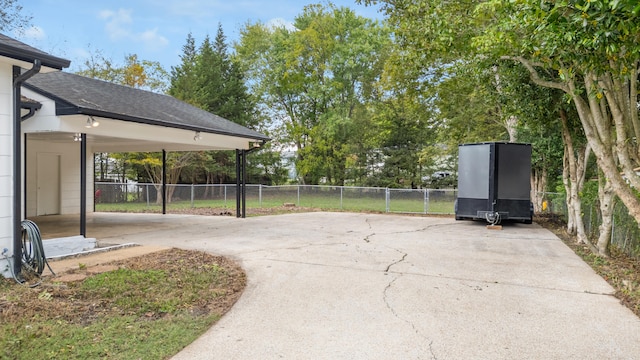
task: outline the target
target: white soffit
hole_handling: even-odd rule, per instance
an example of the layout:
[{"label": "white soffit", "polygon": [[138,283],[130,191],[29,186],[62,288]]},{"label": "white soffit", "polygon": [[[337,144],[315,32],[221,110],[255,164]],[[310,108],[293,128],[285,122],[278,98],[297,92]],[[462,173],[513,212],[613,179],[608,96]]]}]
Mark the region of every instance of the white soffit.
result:
[{"label": "white soffit", "polygon": [[73,141],[73,133],[86,133],[88,144],[93,152],[114,152],[159,151],[163,150],[176,151],[221,150],[248,149],[254,140],[235,136],[200,132],[198,137],[195,131],[97,117],[93,117],[100,125],[96,127],[86,128],[88,116],[84,115],[47,117],[45,118],[36,116],[24,121],[22,125],[23,132],[29,134],[30,139],[39,139],[57,142]]}]

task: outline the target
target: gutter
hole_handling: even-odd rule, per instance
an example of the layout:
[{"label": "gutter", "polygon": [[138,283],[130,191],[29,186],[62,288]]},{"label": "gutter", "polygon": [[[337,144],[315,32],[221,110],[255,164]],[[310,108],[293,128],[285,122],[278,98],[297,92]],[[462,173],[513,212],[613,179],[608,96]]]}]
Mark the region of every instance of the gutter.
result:
[{"label": "gutter", "polygon": [[36,112],[37,111],[42,108],[42,104],[25,103],[21,101],[21,109],[28,109],[29,112],[21,117],[21,121],[24,121],[34,116]]},{"label": "gutter", "polygon": [[13,256],[14,260],[13,264],[14,274],[18,282],[24,282],[21,277],[22,263],[22,228],[21,224],[22,204],[22,152],[21,147],[22,143],[21,130],[21,87],[24,82],[36,74],[40,72],[42,62],[38,59],[34,59],[32,68],[22,73],[20,66],[13,66],[13,97],[14,125],[13,150],[13,179],[14,177],[13,188]]}]

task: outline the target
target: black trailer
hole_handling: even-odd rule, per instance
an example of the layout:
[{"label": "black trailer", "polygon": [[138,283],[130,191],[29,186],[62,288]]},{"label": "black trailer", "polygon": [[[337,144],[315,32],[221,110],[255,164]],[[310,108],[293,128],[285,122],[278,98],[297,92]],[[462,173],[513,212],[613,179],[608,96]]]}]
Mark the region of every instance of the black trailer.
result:
[{"label": "black trailer", "polygon": [[498,224],[505,220],[521,221],[528,224],[532,223],[533,213],[533,206],[530,199],[531,151],[531,144],[496,142],[465,144],[459,145],[458,176],[458,195],[455,206],[455,220],[469,219],[474,220],[483,220],[493,225]]}]

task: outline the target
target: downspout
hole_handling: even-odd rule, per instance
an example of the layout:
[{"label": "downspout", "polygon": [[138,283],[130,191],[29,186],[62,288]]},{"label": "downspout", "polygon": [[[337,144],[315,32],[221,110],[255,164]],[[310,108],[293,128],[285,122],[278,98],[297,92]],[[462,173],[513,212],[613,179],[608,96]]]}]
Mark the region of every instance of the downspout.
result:
[{"label": "downspout", "polygon": [[[26,165],[24,170],[23,185],[23,189],[25,189],[25,192],[22,199],[24,202],[26,205],[28,200],[26,192],[27,186],[27,179],[28,175]],[[27,159],[28,157],[27,134],[24,134],[23,141],[24,146],[23,159]],[[23,208],[23,218],[27,219],[27,206],[25,205]],[[22,120],[26,119],[22,116]]]},{"label": "downspout", "polygon": [[[21,117],[21,121],[24,121],[34,116],[36,112],[40,109],[42,105],[38,104],[39,105],[33,105],[28,107],[29,112]],[[27,145],[27,134],[24,134],[23,145],[24,143],[24,148],[23,159],[27,159],[28,152]],[[28,175],[25,167],[24,173],[23,184],[23,189],[27,189],[27,179]],[[27,208],[28,207],[24,206],[24,211],[23,217],[26,218],[27,216]],[[24,197],[24,202],[26,205],[28,198],[27,200],[27,195],[25,192]],[[20,107],[22,110],[22,101]]]},{"label": "downspout", "polygon": [[[42,105],[38,104],[39,105],[33,105],[28,107],[29,112],[21,117],[21,121],[24,121],[34,116],[36,112],[40,109]],[[24,148],[23,159],[27,159],[28,150],[27,147],[27,134],[24,134],[23,145],[24,143]],[[25,168],[24,172],[23,185],[23,189],[27,189],[27,169]],[[25,219],[27,216],[27,207],[25,206],[23,210],[24,213],[23,216]],[[27,195],[25,192],[24,197],[24,202],[26,205],[28,198],[27,200]],[[20,107],[22,110],[22,102]]]},{"label": "downspout", "polygon": [[21,223],[22,219],[22,158],[21,113],[21,87],[24,82],[41,71],[41,60],[35,59],[32,68],[21,74],[21,68],[18,66],[13,66],[14,125],[13,148],[13,174],[14,180],[13,185],[13,256],[14,260],[13,267],[16,280],[22,281],[21,275],[22,261],[22,227]]}]

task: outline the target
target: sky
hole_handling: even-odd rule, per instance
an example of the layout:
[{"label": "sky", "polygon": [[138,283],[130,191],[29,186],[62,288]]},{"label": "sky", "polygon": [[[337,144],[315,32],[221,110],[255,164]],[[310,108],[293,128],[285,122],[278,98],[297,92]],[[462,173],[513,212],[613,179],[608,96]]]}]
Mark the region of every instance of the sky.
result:
[{"label": "sky", "polygon": [[[31,26],[22,33],[6,34],[47,53],[72,61],[68,71],[77,70],[92,55],[100,54],[122,66],[126,55],[137,54],[139,59],[159,62],[167,71],[180,63],[180,56],[189,32],[199,46],[207,35],[214,39],[220,23],[229,43],[238,40],[240,29],[248,22],[291,24],[296,16],[302,13],[304,6],[311,3],[327,3],[323,0],[274,0],[270,1],[246,0],[130,0],[90,1],[64,0],[24,0],[19,2],[23,8],[22,15],[31,16]],[[354,0],[332,0],[333,5],[349,7],[359,15],[370,18],[383,19],[376,6],[368,7],[356,4]]]}]

